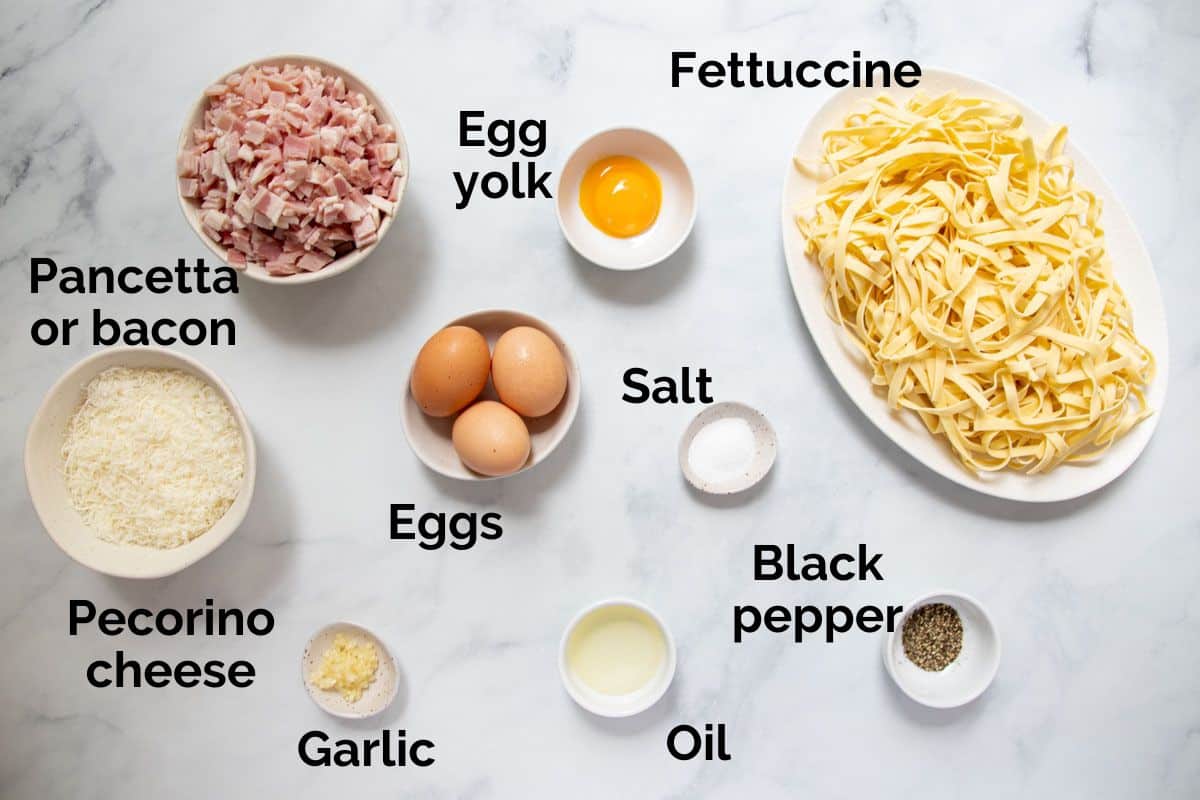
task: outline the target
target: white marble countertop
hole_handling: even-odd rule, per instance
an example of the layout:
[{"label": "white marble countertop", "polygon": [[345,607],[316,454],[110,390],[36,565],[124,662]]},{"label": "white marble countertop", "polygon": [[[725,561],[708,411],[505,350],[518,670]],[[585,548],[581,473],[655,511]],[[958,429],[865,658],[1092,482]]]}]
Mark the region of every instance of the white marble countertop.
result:
[{"label": "white marble countertop", "polygon": [[[644,3],[360,2],[347,17],[336,3],[17,2],[0,14],[0,370],[0,453],[7,477],[0,492],[0,795],[6,798],[337,796],[360,789],[365,797],[1196,797],[1200,792],[1200,520],[1194,493],[1200,323],[1194,309],[1200,154],[1200,15],[1194,2],[1015,2],[992,14],[929,0],[877,3],[696,2],[674,11]],[[787,284],[778,234],[779,189],[794,139],[829,90],[712,90],[669,87],[671,48],[720,57],[752,49],[774,58],[907,57],[989,79],[1064,121],[1123,199],[1149,246],[1164,293],[1171,331],[1172,388],[1157,435],[1131,472],[1093,497],[1037,508],[988,499],[937,478],[881,437],[839,391],[810,344]],[[84,297],[29,293],[29,258],[47,254],[69,264],[160,264],[207,254],[178,213],[171,174],[178,129],[198,90],[232,64],[288,50],[318,54],[367,76],[400,115],[412,150],[412,181],[395,229],[368,264],[329,282],[288,290],[245,282],[238,296]],[[97,576],[67,559],[41,531],[23,485],[21,458],[25,427],[50,383],[91,347],[34,347],[27,331],[36,316],[85,314],[95,306],[114,316],[235,316],[237,347],[190,349],[234,388],[255,428],[260,457],[256,495],[245,526],[212,556],[168,580],[140,583]],[[398,414],[408,363],[423,339],[444,321],[480,307],[517,307],[552,321],[572,343],[583,369],[584,403],[572,435],[547,465],[505,482],[465,484],[434,477],[407,450]],[[667,264],[640,274],[607,273],[575,258],[560,237],[550,201],[502,200],[455,211],[451,170],[486,167],[488,157],[457,148],[457,110],[548,119],[551,168],[587,133],[624,122],[663,131],[691,164],[701,201],[691,242]],[[833,646],[762,637],[731,644],[732,605],[739,602],[900,603],[940,585],[973,593],[992,609],[1005,641],[999,677],[980,701],[955,712],[931,712],[903,698],[882,670],[879,635],[851,634]],[[667,619],[679,641],[679,674],[670,695],[650,713],[620,723],[593,719],[573,705],[558,682],[555,653],[564,622],[585,603],[619,592],[642,598]],[[622,371],[633,364],[666,373],[684,364],[708,367],[717,399],[741,399],[764,409],[779,431],[781,454],[768,483],[743,503],[702,502],[685,487],[674,460],[677,439],[696,408],[630,406],[620,401]],[[308,702],[297,675],[307,634],[339,617],[365,623],[392,645],[405,675],[402,701],[380,721],[340,724]],[[267,639],[67,636],[69,599],[125,608],[202,605],[207,596],[226,606],[271,608],[279,624]],[[84,666],[120,648],[140,658],[251,659],[260,678],[247,690],[91,689]],[[883,553],[884,584],[754,585],[751,546],[775,542],[828,553],[862,542]],[[336,736],[376,736],[383,725],[437,741],[437,764],[427,769],[309,769],[296,756],[299,735],[316,727]],[[387,540],[390,501],[436,510],[496,509],[504,514],[504,538],[466,552],[428,552]],[[732,762],[674,762],[663,743],[674,723],[725,722]]]}]

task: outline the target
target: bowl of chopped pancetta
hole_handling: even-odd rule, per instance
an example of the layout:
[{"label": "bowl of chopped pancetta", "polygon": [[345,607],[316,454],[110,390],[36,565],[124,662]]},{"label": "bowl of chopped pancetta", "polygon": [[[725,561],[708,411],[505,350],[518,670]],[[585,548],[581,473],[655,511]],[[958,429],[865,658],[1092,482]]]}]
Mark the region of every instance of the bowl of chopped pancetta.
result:
[{"label": "bowl of chopped pancetta", "polygon": [[407,183],[409,158],[401,128],[380,97],[363,81],[341,66],[310,56],[284,55],[254,61],[228,72],[205,89],[181,131],[176,167],[180,204],[190,226],[219,258],[257,281],[305,284],[344,272],[365,259],[390,228]]}]

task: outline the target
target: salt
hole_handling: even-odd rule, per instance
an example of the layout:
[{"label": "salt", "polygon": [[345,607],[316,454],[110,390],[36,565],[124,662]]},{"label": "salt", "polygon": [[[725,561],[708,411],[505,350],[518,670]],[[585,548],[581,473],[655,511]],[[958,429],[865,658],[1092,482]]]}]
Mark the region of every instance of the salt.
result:
[{"label": "salt", "polygon": [[704,483],[717,484],[744,476],[752,464],[755,453],[755,435],[749,423],[741,417],[726,417],[707,424],[696,433],[688,449],[687,460],[693,473]]}]

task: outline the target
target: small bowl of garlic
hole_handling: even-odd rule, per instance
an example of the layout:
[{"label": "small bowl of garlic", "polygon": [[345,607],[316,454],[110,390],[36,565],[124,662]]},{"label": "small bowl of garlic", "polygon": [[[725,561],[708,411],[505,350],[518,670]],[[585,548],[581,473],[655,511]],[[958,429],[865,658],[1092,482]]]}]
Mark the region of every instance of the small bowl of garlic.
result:
[{"label": "small bowl of garlic", "polygon": [[310,638],[301,659],[301,676],[309,696],[318,707],[334,716],[350,719],[362,719],[376,715],[387,709],[396,698],[399,688],[399,668],[393,655],[380,639],[364,627],[348,622],[336,622],[321,628]]}]

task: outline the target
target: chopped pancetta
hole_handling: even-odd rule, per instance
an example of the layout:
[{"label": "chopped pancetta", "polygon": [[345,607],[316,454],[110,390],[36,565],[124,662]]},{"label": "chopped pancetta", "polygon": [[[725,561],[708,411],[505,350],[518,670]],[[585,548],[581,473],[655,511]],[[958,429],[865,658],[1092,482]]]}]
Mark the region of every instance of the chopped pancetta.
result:
[{"label": "chopped pancetta", "polygon": [[394,215],[404,168],[395,127],[379,120],[376,109],[362,93],[348,90],[342,77],[311,66],[254,66],[206,89],[209,102],[200,127],[193,129],[192,142],[177,155],[180,194],[198,205],[203,233],[227,249],[227,261],[238,269],[257,264],[273,275],[290,275],[321,270],[338,257],[376,242],[385,217]]}]

